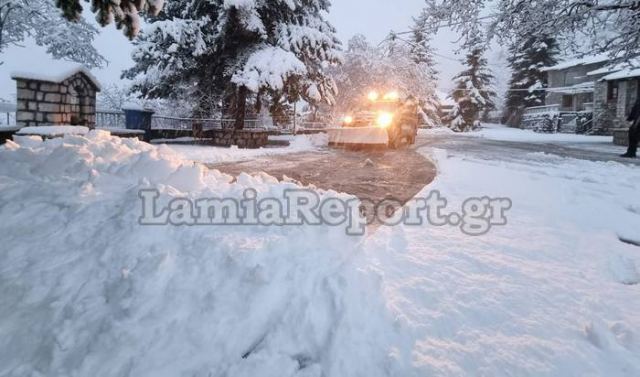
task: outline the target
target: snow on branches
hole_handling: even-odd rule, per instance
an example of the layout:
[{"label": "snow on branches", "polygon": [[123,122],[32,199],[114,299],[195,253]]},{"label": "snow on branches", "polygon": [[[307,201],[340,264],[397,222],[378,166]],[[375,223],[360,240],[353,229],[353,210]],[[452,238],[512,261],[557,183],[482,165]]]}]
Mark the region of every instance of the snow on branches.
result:
[{"label": "snow on branches", "polygon": [[151,20],[152,28],[144,32],[138,43],[138,48],[134,54],[135,67],[126,72],[124,76],[135,79],[134,89],[145,96],[165,98],[179,95],[199,93],[215,93],[228,113],[241,118],[246,111],[245,105],[248,101],[258,109],[264,102],[277,103],[304,100],[312,104],[333,103],[335,88],[333,81],[324,74],[325,66],[340,63],[339,43],[334,29],[324,18],[329,6],[326,0],[223,0],[204,2],[193,0],[175,0],[168,3],[160,18]]},{"label": "snow on branches", "polygon": [[276,47],[265,45],[250,55],[242,69],[234,74],[231,81],[238,86],[245,86],[252,92],[257,92],[262,89],[272,90],[277,92],[283,90],[285,86],[285,82],[290,76],[295,75],[303,76],[307,72],[306,67],[303,62],[298,59],[294,53],[285,50],[280,47]]},{"label": "snow on branches", "polygon": [[95,28],[84,21],[70,22],[64,19],[52,0],[0,0],[0,52],[4,51],[8,46],[18,45],[28,37],[32,37],[39,46],[45,46],[48,53],[57,59],[65,59],[80,63],[92,68],[102,66],[106,61],[93,46],[92,42],[97,32]]},{"label": "snow on branches", "polygon": [[556,65],[559,53],[558,42],[552,36],[544,35],[534,35],[521,40],[516,40],[509,48],[509,65],[512,70],[512,74],[509,84],[505,105],[504,122],[514,126],[519,125],[521,116],[525,108],[544,105],[545,101],[545,91],[539,89],[547,87],[547,81],[546,75],[542,68]]},{"label": "snow on branches", "polygon": [[432,127],[439,125],[440,121],[438,114],[439,103],[436,92],[438,78],[435,70],[428,38],[420,39],[413,37],[411,41],[390,40],[377,47],[370,45],[364,36],[356,35],[349,41],[344,64],[331,70],[333,76],[339,89],[338,106],[335,110],[340,114],[347,112],[359,106],[362,99],[370,90],[397,90],[417,98],[423,113],[423,124]]},{"label": "snow on branches", "polygon": [[493,76],[487,66],[487,61],[483,54],[486,46],[483,42],[482,34],[478,29],[474,34],[469,34],[469,37],[463,46],[467,52],[463,65],[467,68],[453,78],[455,86],[450,96],[454,100],[455,104],[448,118],[449,124],[454,131],[465,132],[476,128],[482,116],[495,109],[494,99],[495,93],[492,88],[491,84]]},{"label": "snow on branches", "polygon": [[431,31],[444,26],[448,26],[461,33],[464,38],[468,37],[477,26],[484,25],[488,40],[496,37],[509,44],[516,40],[524,40],[530,37],[548,35],[565,38],[572,41],[575,52],[585,54],[585,43],[589,54],[606,53],[618,60],[628,60],[640,52],[640,2],[632,0],[545,0],[532,1],[512,0],[428,0],[424,13],[430,18],[427,26]]},{"label": "snow on branches", "polygon": [[[139,12],[146,12],[152,15],[157,15],[164,6],[164,0],[91,0],[93,13],[97,13],[96,18],[99,23],[104,27],[114,21],[118,29],[124,28],[125,35],[131,39],[139,33],[140,29],[140,25]],[[76,21],[80,20],[82,12],[81,0],[56,0],[56,4],[62,11],[65,18],[72,21]]]}]

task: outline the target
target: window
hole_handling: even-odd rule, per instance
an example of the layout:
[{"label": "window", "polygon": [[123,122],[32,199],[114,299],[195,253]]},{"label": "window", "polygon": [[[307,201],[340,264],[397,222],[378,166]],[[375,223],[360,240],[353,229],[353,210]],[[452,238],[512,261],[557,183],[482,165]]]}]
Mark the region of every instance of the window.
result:
[{"label": "window", "polygon": [[616,81],[611,81],[609,82],[608,83],[608,87],[607,100],[610,102],[617,101],[618,97],[618,82]]},{"label": "window", "polygon": [[565,108],[573,108],[573,96],[571,95],[565,95],[563,96],[562,97],[562,107]]}]

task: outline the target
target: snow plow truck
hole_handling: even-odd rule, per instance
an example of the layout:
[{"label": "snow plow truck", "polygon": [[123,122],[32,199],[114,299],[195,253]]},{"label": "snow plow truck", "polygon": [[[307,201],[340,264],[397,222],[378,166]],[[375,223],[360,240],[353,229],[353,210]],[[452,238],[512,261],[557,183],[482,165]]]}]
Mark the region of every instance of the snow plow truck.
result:
[{"label": "snow plow truck", "polygon": [[359,106],[351,111],[342,118],[340,127],[328,130],[330,146],[362,148],[377,147],[398,149],[403,146],[415,144],[419,124],[418,107],[417,101],[411,97],[402,98],[398,92],[391,91],[381,95],[376,91],[371,91]]}]

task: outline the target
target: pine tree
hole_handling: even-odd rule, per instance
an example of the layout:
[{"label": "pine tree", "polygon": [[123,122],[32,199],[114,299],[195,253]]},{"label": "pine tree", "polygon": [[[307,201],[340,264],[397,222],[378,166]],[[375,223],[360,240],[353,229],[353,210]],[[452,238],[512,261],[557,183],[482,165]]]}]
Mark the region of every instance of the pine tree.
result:
[{"label": "pine tree", "polygon": [[[96,19],[103,27],[114,21],[118,29],[124,28],[124,32],[127,37],[132,38],[136,36],[140,30],[140,25],[139,12],[147,12],[151,15],[156,15],[162,8],[164,4],[164,0],[92,0],[92,11],[97,14]],[[65,18],[70,21],[80,21],[83,9],[81,5],[81,0],[56,0],[57,7],[61,9]]]},{"label": "pine tree", "polygon": [[512,70],[512,74],[509,85],[510,91],[507,93],[503,121],[511,126],[518,126],[524,109],[528,107],[545,105],[545,92],[541,90],[535,90],[547,87],[546,76],[540,69],[547,67],[557,64],[557,57],[559,53],[558,43],[554,37],[545,35],[527,37],[523,40],[517,40],[509,49],[510,54],[509,63]]},{"label": "pine tree", "polygon": [[176,0],[169,3],[164,16],[152,22],[152,30],[144,34],[134,55],[135,67],[125,73],[126,77],[137,79],[133,87],[146,96],[165,97],[187,94],[193,96],[199,92],[216,93],[228,114],[235,117],[237,129],[242,127],[249,102],[259,108],[265,102],[272,104],[283,99],[289,102],[304,100],[312,104],[322,102],[333,103],[336,85],[324,72],[324,65],[340,63],[339,44],[333,27],[323,18],[330,4],[327,0],[293,0],[277,3],[267,0],[227,1],[219,0],[204,2],[193,0]]},{"label": "pine tree", "polygon": [[479,30],[470,34],[464,46],[467,52],[466,57],[463,63],[466,67],[466,69],[454,77],[455,87],[450,96],[456,102],[448,118],[451,128],[456,131],[463,132],[469,131],[475,128],[479,123],[481,116],[490,111],[495,109],[494,99],[495,93],[491,87],[491,83],[494,78],[489,69],[487,61],[483,54],[486,46]]},{"label": "pine tree", "polygon": [[423,72],[423,78],[426,82],[420,101],[420,106],[423,112],[423,122],[430,128],[440,125],[441,121],[439,113],[440,102],[436,91],[438,80],[438,73],[434,56],[434,52],[431,43],[431,35],[427,30],[428,19],[424,15],[415,20],[415,24],[413,27],[410,42],[412,60],[418,65],[418,69]]}]

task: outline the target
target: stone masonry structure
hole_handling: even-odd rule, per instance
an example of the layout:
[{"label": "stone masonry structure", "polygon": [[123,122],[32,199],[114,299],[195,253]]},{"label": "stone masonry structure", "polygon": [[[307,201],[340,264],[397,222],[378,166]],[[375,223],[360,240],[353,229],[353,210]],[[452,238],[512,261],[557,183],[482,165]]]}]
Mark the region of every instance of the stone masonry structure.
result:
[{"label": "stone masonry structure", "polygon": [[94,127],[96,120],[96,95],[100,88],[100,84],[85,67],[79,66],[58,75],[47,75],[23,73],[13,73],[12,78],[17,82],[17,102],[16,121],[17,125],[23,127],[57,125],[79,125]]}]

